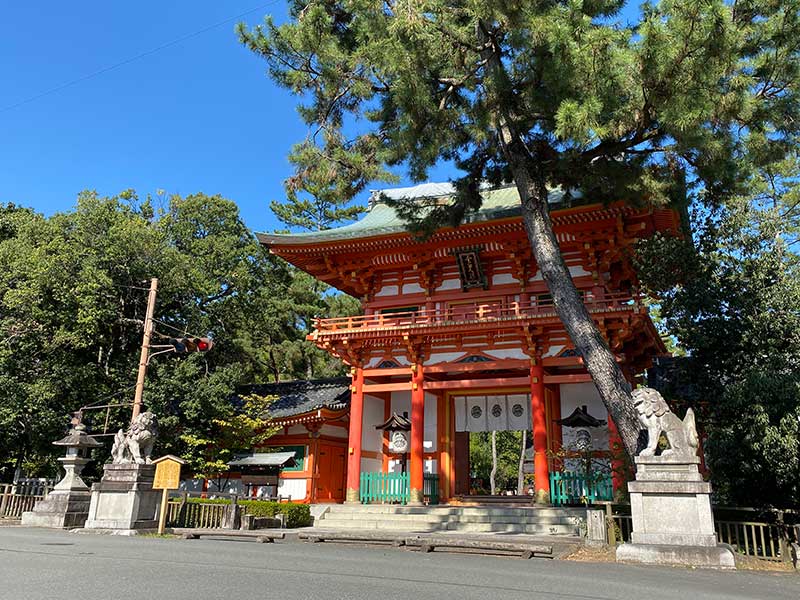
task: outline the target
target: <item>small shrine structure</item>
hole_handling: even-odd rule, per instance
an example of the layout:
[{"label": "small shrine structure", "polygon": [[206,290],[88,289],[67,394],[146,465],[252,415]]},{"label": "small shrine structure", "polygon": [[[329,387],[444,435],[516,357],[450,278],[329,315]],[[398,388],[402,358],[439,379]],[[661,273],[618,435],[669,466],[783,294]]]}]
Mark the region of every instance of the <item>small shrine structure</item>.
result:
[{"label": "small shrine structure", "polygon": [[[534,491],[538,501],[549,502],[552,461],[548,453],[568,444],[572,429],[562,427],[560,418],[585,405],[592,415],[608,416],[579,354],[572,347],[532,253],[523,227],[518,194],[513,186],[484,189],[482,207],[457,228],[441,228],[424,241],[413,237],[386,198],[449,202],[454,192],[450,184],[425,184],[373,193],[366,215],[356,223],[326,231],[291,234],[259,234],[259,239],[270,251],[320,280],[361,300],[363,314],[351,317],[318,319],[309,340],[350,366],[351,380],[347,446],[346,501],[359,503],[362,473],[399,474],[403,457],[389,450],[389,430],[376,428],[395,414],[410,414],[408,461],[410,503],[423,502],[429,479],[437,480],[439,500],[446,501],[469,494],[469,433],[496,430],[533,430]],[[552,222],[567,265],[589,312],[631,382],[666,350],[640,296],[631,254],[635,242],[659,232],[679,234],[681,217],[674,210],[593,203],[590,198],[553,191],[550,198]],[[606,454],[615,443],[616,429],[609,416],[607,423],[591,429],[592,448]]]}]

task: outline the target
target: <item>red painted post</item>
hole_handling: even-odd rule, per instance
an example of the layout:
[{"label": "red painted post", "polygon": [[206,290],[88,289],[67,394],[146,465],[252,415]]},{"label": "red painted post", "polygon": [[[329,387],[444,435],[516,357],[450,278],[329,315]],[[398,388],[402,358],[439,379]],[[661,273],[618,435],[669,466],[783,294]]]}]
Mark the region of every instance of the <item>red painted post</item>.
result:
[{"label": "red painted post", "polygon": [[361,468],[362,442],[363,412],[363,370],[361,366],[351,368],[352,383],[351,388],[351,396],[348,453],[346,503],[360,503],[359,492]]},{"label": "red painted post", "polygon": [[422,364],[417,363],[412,366],[411,397],[411,429],[410,452],[410,487],[409,504],[421,505],[424,500],[423,490],[424,480],[424,451],[423,447],[424,433],[424,380]]},{"label": "red painted post", "polygon": [[536,359],[530,369],[531,391],[531,403],[533,438],[534,453],[535,499],[537,503],[546,504],[550,503],[550,493],[549,470],[547,454],[547,431],[545,401],[544,371],[540,359]]}]

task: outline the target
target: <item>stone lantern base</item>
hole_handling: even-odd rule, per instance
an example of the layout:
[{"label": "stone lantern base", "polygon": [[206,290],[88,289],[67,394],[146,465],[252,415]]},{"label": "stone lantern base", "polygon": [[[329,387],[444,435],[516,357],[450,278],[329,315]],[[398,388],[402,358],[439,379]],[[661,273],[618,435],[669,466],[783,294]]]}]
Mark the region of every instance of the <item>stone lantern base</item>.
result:
[{"label": "stone lantern base", "polygon": [[133,534],[158,528],[158,511],[161,495],[160,491],[152,489],[155,471],[155,464],[104,464],[104,474],[101,481],[92,485],[89,514],[85,524],[85,529],[104,530],[122,534]]},{"label": "stone lantern base", "polygon": [[33,510],[22,513],[22,526],[57,528],[81,528],[88,517],[91,491],[80,477],[80,472],[89,460],[81,457],[71,455],[60,459],[66,471],[66,475],[47,496],[36,504]]},{"label": "stone lantern base", "polygon": [[56,489],[52,491],[42,500],[38,502],[32,511],[22,513],[22,526],[72,529],[83,527],[88,517],[91,493],[88,488],[81,490],[62,490]]},{"label": "stone lantern base", "polygon": [[631,542],[617,547],[617,561],[657,564],[673,564],[719,568],[735,568],[734,555],[729,547],[717,543],[710,500],[711,485],[703,480],[698,469],[699,457],[652,456],[648,457],[636,456],[635,460],[637,467],[636,480],[628,484],[633,525]]}]

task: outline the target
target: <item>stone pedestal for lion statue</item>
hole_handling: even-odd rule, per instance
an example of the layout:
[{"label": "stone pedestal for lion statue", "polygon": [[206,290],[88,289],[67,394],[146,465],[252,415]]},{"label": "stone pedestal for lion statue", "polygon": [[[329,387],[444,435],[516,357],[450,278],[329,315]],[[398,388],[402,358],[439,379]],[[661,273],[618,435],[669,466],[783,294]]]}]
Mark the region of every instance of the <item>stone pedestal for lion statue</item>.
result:
[{"label": "stone pedestal for lion statue", "polygon": [[[717,543],[710,500],[711,485],[703,480],[698,469],[700,460],[697,455],[698,441],[693,410],[689,409],[683,422],[671,412],[663,398],[657,391],[650,388],[641,388],[634,391],[633,395],[640,421],[648,431],[648,445],[634,458],[637,467],[636,480],[628,484],[633,525],[630,542],[617,547],[617,561],[657,564],[674,564],[718,568],[735,568],[733,551],[728,547]],[[659,438],[663,431],[670,445],[656,456]]]},{"label": "stone pedestal for lion statue", "polygon": [[160,492],[152,489],[156,465],[151,464],[150,458],[158,430],[156,417],[150,411],[139,415],[126,432],[120,431],[116,434],[112,454],[112,463],[104,465],[104,474],[101,481],[92,485],[88,519],[84,525],[86,529],[109,530],[114,533],[130,535],[157,529]]}]

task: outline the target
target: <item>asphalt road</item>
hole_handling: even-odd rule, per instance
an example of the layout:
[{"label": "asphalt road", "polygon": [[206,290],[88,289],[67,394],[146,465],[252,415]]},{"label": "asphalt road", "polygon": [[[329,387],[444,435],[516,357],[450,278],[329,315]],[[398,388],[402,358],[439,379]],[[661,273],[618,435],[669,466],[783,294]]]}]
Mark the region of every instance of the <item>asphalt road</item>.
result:
[{"label": "asphalt road", "polygon": [[0,528],[0,600],[117,600],[172,600],[261,599],[346,600],[508,599],[561,598],[579,600],[598,599],[677,600],[754,598],[775,600],[800,598],[800,575],[783,573],[698,571],[683,569],[487,556],[440,553],[424,554],[386,547],[280,542],[270,545],[250,541],[131,538],[6,527]]}]

